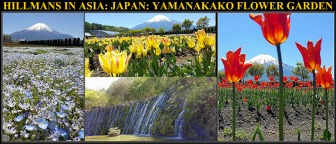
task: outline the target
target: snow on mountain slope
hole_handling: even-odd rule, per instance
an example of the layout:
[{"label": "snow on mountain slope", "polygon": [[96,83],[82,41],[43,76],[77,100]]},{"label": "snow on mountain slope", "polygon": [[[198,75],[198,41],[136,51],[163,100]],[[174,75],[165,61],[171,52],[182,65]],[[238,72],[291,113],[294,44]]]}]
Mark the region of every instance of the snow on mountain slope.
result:
[{"label": "snow on mountain slope", "polygon": [[27,28],[26,30],[33,31],[46,31],[55,32],[55,31],[45,24],[43,23],[37,23],[32,26]]},{"label": "snow on mountain slope", "polygon": [[170,21],[174,21],[169,18],[163,15],[156,15],[156,16],[147,21],[148,22],[155,22]]}]

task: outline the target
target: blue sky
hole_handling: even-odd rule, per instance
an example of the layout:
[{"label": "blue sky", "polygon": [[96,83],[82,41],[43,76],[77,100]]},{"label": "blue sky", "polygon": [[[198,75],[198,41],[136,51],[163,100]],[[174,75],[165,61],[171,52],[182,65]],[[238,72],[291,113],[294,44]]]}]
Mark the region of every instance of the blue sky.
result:
[{"label": "blue sky", "polygon": [[194,21],[193,25],[195,25],[199,18],[206,16],[210,18],[209,25],[210,26],[215,26],[216,24],[216,14],[214,13],[86,13],[85,16],[85,21],[92,23],[92,22],[106,25],[117,26],[121,26],[129,28],[131,28],[137,25],[145,22],[157,15],[164,15],[173,20],[174,20],[178,21],[183,23],[184,19],[189,19]]},{"label": "blue sky", "polygon": [[23,30],[37,23],[44,23],[53,29],[61,33],[68,34],[74,37],[76,37],[83,38],[84,24],[84,14],[82,13],[3,13],[3,33],[6,34],[10,34],[17,31]]},{"label": "blue sky", "polygon": [[[322,37],[322,45],[321,52],[322,66],[326,64],[326,67],[333,66],[332,74],[334,71],[334,34],[334,14],[330,13],[291,13],[291,26],[288,39],[281,45],[281,51],[283,63],[293,66],[295,66],[297,61],[303,62],[302,57],[294,42],[297,42],[306,47],[308,40],[312,40],[315,44]],[[260,26],[255,22],[249,18],[249,13],[237,14],[230,13],[232,14],[218,14],[218,69],[223,69],[224,67],[220,59],[221,57],[225,57],[226,52],[230,50],[233,51],[242,46],[242,53],[246,53],[246,61],[260,54],[268,54],[278,59],[275,46],[272,45],[266,41],[262,34]]]}]

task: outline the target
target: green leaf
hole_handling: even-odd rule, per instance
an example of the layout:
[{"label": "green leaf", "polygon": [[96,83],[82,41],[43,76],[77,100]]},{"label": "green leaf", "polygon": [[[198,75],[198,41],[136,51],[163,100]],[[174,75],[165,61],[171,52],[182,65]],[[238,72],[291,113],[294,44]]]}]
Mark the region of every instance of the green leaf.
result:
[{"label": "green leaf", "polygon": [[327,129],[326,128],[323,132],[323,140],[330,141],[331,137],[331,134],[329,130]]}]

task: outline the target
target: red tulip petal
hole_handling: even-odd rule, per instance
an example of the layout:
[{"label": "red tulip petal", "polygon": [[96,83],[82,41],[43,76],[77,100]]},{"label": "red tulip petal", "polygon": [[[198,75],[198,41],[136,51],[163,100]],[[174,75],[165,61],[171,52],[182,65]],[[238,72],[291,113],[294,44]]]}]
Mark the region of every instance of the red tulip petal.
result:
[{"label": "red tulip petal", "polygon": [[310,71],[312,70],[311,66],[309,64],[309,57],[308,50],[300,44],[296,42],[295,43],[301,54],[302,55],[305,67]]},{"label": "red tulip petal", "polygon": [[255,15],[251,13],[250,15],[249,13],[249,17],[261,26],[262,24],[262,15]]}]

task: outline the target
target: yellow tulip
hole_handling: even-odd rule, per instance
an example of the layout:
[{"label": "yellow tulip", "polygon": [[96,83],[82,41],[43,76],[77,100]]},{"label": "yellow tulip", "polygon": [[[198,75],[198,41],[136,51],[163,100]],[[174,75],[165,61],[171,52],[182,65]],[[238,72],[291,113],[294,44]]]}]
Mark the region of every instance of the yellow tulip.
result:
[{"label": "yellow tulip", "polygon": [[204,61],[203,60],[202,56],[203,57],[202,53],[201,55],[200,53],[197,57],[197,60],[200,62]]},{"label": "yellow tulip", "polygon": [[141,58],[142,56],[146,56],[147,54],[147,50],[145,50],[143,42],[139,39],[135,39],[137,40],[133,41],[129,48],[131,52],[136,54],[137,58]]},{"label": "yellow tulip", "polygon": [[171,43],[171,41],[168,37],[164,37],[164,39],[163,37],[161,41],[164,46],[165,47],[169,47],[169,46]]},{"label": "yellow tulip", "polygon": [[89,59],[87,58],[85,58],[85,77],[91,77],[92,73],[89,68]]},{"label": "yellow tulip", "polygon": [[214,46],[216,43],[216,35],[210,35],[209,38],[209,44],[210,46]]},{"label": "yellow tulip", "polygon": [[200,30],[197,30],[199,31],[195,32],[196,37],[198,41],[198,42],[203,43],[205,40],[207,35],[206,34],[204,30],[204,29]]},{"label": "yellow tulip", "polygon": [[159,48],[155,48],[155,53],[158,57],[161,53],[161,49]]},{"label": "yellow tulip", "polygon": [[127,55],[126,51],[120,52],[117,50],[112,50],[114,51],[107,52],[103,55],[104,54],[99,54],[99,61],[101,66],[104,71],[112,76],[116,76],[116,74],[121,74],[125,72],[127,68],[129,60],[132,54],[131,54],[127,56]]},{"label": "yellow tulip", "polygon": [[176,52],[175,47],[171,48],[171,50],[174,54]]},{"label": "yellow tulip", "polygon": [[196,51],[199,52],[205,47],[204,43],[200,42],[198,42],[195,48]]},{"label": "yellow tulip", "polygon": [[107,52],[109,52],[113,50],[114,49],[112,45],[107,45],[105,48]]},{"label": "yellow tulip", "polygon": [[144,57],[147,56],[147,50],[143,48],[142,53],[143,58]]},{"label": "yellow tulip", "polygon": [[193,38],[188,38],[187,41],[188,46],[191,48],[195,47],[195,39]]},{"label": "yellow tulip", "polygon": [[165,54],[170,53],[170,48],[168,47],[166,47],[162,49],[162,53]]},{"label": "yellow tulip", "polygon": [[146,44],[146,48],[147,50],[151,50],[153,48],[159,48],[160,43],[160,39],[158,37],[154,36],[148,36],[145,42]]}]

